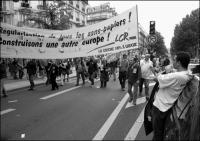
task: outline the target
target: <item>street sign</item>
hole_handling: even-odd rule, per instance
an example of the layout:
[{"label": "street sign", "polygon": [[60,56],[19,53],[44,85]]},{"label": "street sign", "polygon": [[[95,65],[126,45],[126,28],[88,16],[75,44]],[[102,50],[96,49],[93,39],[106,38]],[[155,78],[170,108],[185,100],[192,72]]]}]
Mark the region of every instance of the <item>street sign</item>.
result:
[{"label": "street sign", "polygon": [[147,42],[150,44],[155,44],[157,41],[157,36],[155,35],[151,35],[147,37]]}]

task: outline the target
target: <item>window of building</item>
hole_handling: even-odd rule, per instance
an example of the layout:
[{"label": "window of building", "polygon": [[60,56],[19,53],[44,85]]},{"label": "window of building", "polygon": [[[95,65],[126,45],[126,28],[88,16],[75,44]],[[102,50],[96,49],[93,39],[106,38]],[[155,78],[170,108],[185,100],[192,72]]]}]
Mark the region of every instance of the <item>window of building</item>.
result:
[{"label": "window of building", "polygon": [[69,4],[73,5],[73,1],[71,0],[69,0]]}]

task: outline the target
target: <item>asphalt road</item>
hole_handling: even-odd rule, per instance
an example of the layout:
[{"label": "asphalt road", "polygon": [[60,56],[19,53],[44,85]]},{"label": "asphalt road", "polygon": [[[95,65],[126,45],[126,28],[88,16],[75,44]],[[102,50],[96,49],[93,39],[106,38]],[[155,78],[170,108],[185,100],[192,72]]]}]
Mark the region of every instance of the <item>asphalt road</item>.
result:
[{"label": "asphalt road", "polygon": [[89,82],[83,87],[81,86],[75,87],[75,79],[59,88],[59,90],[51,91],[51,86],[42,85],[36,87],[36,90],[32,91],[28,91],[27,89],[23,89],[15,91],[9,93],[9,97],[1,99],[1,139],[24,140],[65,140],[134,140],[151,140],[152,134],[146,136],[144,132],[143,121],[143,110],[146,103],[143,96],[138,98],[136,107],[128,102],[128,96],[127,91],[121,91],[120,88],[119,81],[114,81],[110,78],[107,88],[99,88],[99,81],[95,82],[96,88],[91,88]]}]

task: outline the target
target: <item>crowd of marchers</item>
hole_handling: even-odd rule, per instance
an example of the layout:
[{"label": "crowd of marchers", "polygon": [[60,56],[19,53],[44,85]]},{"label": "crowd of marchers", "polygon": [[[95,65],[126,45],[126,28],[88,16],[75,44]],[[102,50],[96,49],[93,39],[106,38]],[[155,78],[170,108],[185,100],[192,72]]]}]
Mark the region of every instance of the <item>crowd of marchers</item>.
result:
[{"label": "crowd of marchers", "polygon": [[[85,86],[86,79],[89,79],[91,88],[95,88],[94,83],[96,79],[100,79],[99,88],[106,88],[108,81],[112,81],[111,76],[115,82],[118,76],[121,89],[123,91],[127,90],[129,97],[128,101],[134,105],[137,105],[137,97],[142,96],[143,84],[144,86],[144,92],[146,100],[151,106],[150,111],[150,123],[154,132],[153,140],[180,139],[180,135],[183,130],[182,128],[190,129],[187,140],[191,136],[199,139],[199,135],[196,136],[199,130],[199,109],[199,103],[192,102],[195,106],[198,112],[193,112],[192,116],[194,120],[187,125],[187,121],[179,115],[178,121],[180,120],[179,128],[177,133],[172,135],[170,128],[166,131],[166,123],[169,123],[169,116],[175,104],[179,103],[177,113],[181,114],[186,111],[185,109],[185,105],[191,105],[192,98],[199,99],[199,93],[198,89],[199,79],[194,82],[194,76],[188,68],[190,61],[190,56],[184,52],[180,52],[170,58],[166,56],[161,58],[153,58],[148,54],[139,56],[137,55],[131,57],[124,53],[121,58],[117,58],[113,61],[109,61],[104,58],[97,58],[93,57],[87,58],[76,58],[74,62],[72,63],[68,61],[62,61],[57,62],[54,60],[49,61],[46,66],[42,67],[40,63],[34,59],[29,59],[24,67],[27,70],[28,78],[30,82],[30,86],[29,90],[34,90],[35,86],[34,83],[34,79],[38,69],[40,70],[44,70],[47,78],[46,85],[51,84],[51,90],[59,89],[59,86],[63,86],[65,84],[65,80],[69,81],[69,76],[72,72],[71,67],[74,66],[76,71],[76,86],[79,86],[80,77],[82,80],[82,86]],[[6,77],[6,62],[1,58],[1,91],[4,97],[6,97],[6,91],[4,87],[3,81]],[[15,62],[9,66],[9,71],[13,66],[13,71],[10,71],[14,79],[16,79],[16,69],[19,63]],[[149,83],[155,81],[156,83],[152,91],[149,91]],[[182,92],[185,88],[190,86],[192,90],[187,92]],[[23,77],[23,73],[18,69],[19,78]],[[191,99],[181,100],[179,101],[180,97],[189,97]],[[60,79],[60,85],[58,85],[56,79],[58,76]],[[170,134],[172,138],[169,138]],[[186,93],[187,96],[183,94]],[[198,73],[199,71],[194,72]]]}]

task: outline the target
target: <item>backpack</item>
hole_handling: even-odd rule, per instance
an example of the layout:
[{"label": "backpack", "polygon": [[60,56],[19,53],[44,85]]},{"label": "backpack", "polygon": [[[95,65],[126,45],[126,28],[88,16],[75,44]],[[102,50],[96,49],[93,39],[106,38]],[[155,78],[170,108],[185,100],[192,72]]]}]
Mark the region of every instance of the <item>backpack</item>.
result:
[{"label": "backpack", "polygon": [[189,75],[190,79],[187,83],[185,87],[182,91],[177,100],[174,104],[169,113],[166,120],[164,134],[164,140],[199,140],[199,131],[200,133],[199,126],[199,80],[197,76],[193,75]]}]

